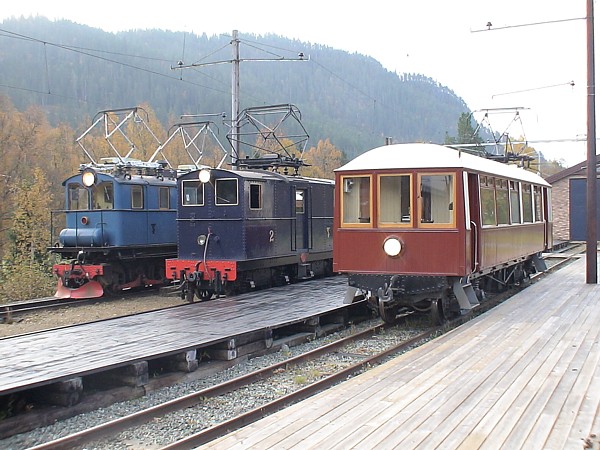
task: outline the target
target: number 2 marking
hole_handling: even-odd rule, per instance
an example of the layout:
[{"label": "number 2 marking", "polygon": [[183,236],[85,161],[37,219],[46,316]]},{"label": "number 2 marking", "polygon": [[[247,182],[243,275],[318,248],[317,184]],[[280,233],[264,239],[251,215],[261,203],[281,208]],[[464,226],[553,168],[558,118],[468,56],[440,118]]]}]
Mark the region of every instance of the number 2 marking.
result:
[{"label": "number 2 marking", "polygon": [[274,237],[274,230],[269,230],[269,241],[270,243],[274,242],[275,238]]}]

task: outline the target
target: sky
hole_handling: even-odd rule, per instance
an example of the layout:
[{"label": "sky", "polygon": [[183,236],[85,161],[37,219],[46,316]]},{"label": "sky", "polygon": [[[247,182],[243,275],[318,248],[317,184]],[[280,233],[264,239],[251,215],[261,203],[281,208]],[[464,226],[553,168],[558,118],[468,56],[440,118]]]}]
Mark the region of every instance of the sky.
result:
[{"label": "sky", "polygon": [[[53,20],[65,19],[111,32],[153,28],[210,35],[231,34],[233,30],[259,35],[273,34],[373,57],[387,69],[399,73],[419,73],[434,79],[460,96],[474,113],[474,126],[481,122],[499,133],[507,133],[515,139],[522,136],[548,160],[557,159],[570,166],[586,159],[587,95],[586,0],[371,0],[367,2],[308,0],[293,2],[270,0],[230,0],[225,2],[190,0],[179,0],[173,3],[105,0],[94,2],[63,0],[20,0],[2,3],[0,20],[12,17],[43,16]],[[488,120],[483,114],[489,109]]]}]

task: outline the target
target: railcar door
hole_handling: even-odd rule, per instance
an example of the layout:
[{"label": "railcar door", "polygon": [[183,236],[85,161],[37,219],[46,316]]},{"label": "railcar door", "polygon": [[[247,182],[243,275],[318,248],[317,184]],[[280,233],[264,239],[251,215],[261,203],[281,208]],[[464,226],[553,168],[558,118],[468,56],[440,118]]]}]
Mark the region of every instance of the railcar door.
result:
[{"label": "railcar door", "polygon": [[[468,203],[464,206],[469,208],[470,235],[469,242],[471,250],[470,252],[471,264],[470,270],[473,271],[477,270],[481,259],[481,208],[479,182],[479,178],[478,174],[468,173]],[[469,236],[468,231],[466,236]]]},{"label": "railcar door", "polygon": [[295,238],[296,242],[296,249],[309,249],[308,234],[309,230],[308,221],[308,193],[307,189],[296,189],[295,198],[296,229],[296,234]]}]

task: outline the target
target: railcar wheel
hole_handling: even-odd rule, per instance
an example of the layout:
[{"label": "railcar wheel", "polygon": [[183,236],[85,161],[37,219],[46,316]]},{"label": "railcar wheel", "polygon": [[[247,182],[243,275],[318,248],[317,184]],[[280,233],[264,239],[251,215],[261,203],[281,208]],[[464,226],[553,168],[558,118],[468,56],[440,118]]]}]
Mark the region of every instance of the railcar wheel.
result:
[{"label": "railcar wheel", "polygon": [[388,324],[393,324],[396,322],[396,318],[398,310],[398,306],[386,306],[380,297],[378,300],[378,308],[379,314],[383,321]]},{"label": "railcar wheel", "polygon": [[208,289],[202,289],[198,291],[198,297],[199,297],[201,301],[208,301],[213,297],[214,293],[212,290]]},{"label": "railcar wheel", "polygon": [[436,326],[443,325],[447,319],[444,309],[444,302],[440,299],[433,299],[431,302],[430,312],[432,325]]}]

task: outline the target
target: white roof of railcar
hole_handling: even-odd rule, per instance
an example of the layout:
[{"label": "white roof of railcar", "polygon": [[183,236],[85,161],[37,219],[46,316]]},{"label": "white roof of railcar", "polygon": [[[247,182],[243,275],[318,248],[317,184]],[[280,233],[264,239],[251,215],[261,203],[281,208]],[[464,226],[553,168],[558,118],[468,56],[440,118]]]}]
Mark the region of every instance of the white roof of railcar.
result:
[{"label": "white roof of railcar", "polygon": [[343,166],[334,171],[338,172],[395,169],[428,169],[461,168],[469,170],[542,185],[551,186],[541,176],[517,166],[498,162],[440,145],[425,143],[412,143],[408,144],[401,144],[385,145],[365,152]]}]

